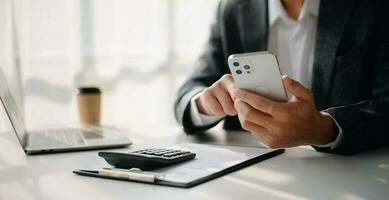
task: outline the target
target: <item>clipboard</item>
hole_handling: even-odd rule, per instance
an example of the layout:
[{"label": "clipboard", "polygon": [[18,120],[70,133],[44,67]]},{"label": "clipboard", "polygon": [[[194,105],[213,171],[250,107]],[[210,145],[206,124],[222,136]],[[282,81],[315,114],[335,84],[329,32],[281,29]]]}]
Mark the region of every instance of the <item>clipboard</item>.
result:
[{"label": "clipboard", "polygon": [[147,171],[142,171],[138,169],[129,169],[103,168],[95,170],[77,170],[73,171],[74,174],[85,176],[134,182],[175,187],[184,188],[189,188],[214,179],[230,173],[280,154],[284,152],[284,149],[272,149],[253,147],[230,146],[222,145],[199,144],[189,143],[184,143],[167,148],[187,149],[196,152],[197,156],[195,159],[175,165],[155,170]]}]

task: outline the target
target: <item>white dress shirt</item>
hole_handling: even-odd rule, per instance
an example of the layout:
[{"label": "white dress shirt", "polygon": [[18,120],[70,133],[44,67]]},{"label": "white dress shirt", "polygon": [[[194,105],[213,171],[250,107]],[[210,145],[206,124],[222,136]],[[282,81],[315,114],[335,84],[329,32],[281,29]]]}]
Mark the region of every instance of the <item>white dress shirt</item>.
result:
[{"label": "white dress shirt", "polygon": [[[276,53],[282,74],[288,74],[292,79],[296,80],[308,88],[311,88],[312,73],[314,54],[315,42],[317,27],[318,15],[320,0],[305,0],[297,20],[290,18],[287,14],[282,4],[281,0],[270,0],[268,5],[269,15],[269,26],[268,47],[268,51]],[[201,92],[192,98],[190,103],[191,109],[191,117],[195,126],[204,126],[215,122],[221,119],[220,117],[203,115],[199,113],[195,100],[201,95]],[[342,132],[340,127],[334,119],[339,129],[339,134],[335,141],[325,145],[320,146],[322,147],[334,147],[339,143],[339,139]]]}]

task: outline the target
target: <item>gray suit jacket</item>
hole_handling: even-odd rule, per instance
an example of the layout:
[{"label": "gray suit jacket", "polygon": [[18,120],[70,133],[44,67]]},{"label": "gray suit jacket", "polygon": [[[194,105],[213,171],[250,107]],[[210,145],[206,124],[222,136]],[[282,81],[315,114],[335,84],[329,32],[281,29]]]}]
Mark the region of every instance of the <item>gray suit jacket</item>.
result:
[{"label": "gray suit jacket", "polygon": [[[349,154],[389,144],[389,11],[388,0],[352,0],[322,0],[320,6],[314,60],[312,87],[314,93],[317,109],[329,112],[341,126],[343,133],[340,143],[336,149],[314,147],[318,150],[342,154]],[[176,118],[188,134],[206,130],[217,123],[204,127],[197,127],[193,125],[190,116],[189,99],[196,93],[192,90],[198,86],[209,86],[220,78],[223,74],[230,73],[227,64],[227,58],[231,54],[266,50],[268,34],[268,11],[267,0],[224,0],[219,4],[216,21],[211,28],[211,35],[205,50],[198,63],[194,72],[179,91],[175,107]],[[227,117],[223,119],[225,129],[241,129],[240,124],[237,117]]]}]

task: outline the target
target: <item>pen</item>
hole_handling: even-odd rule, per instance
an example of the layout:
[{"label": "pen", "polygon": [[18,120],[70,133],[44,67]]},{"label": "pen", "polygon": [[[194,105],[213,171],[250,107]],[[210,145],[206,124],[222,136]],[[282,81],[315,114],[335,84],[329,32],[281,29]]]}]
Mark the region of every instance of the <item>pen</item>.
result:
[{"label": "pen", "polygon": [[157,173],[148,172],[144,172],[139,169],[135,168],[127,170],[126,169],[108,168],[103,168],[98,171],[98,174],[102,176],[116,178],[122,178],[130,180],[153,183],[157,180],[163,175],[161,175]]}]

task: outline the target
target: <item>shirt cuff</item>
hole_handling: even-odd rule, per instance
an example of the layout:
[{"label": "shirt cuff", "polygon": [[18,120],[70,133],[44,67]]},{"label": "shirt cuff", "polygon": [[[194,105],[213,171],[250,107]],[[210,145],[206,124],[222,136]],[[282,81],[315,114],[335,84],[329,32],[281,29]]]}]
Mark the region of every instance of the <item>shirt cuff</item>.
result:
[{"label": "shirt cuff", "polygon": [[222,117],[205,115],[200,113],[198,110],[196,102],[195,102],[199,97],[202,93],[203,92],[199,92],[193,97],[192,98],[190,102],[190,111],[192,122],[195,126],[206,126],[214,123],[222,119]]},{"label": "shirt cuff", "polygon": [[339,146],[343,132],[342,128],[340,126],[333,116],[327,112],[320,112],[325,115],[330,116],[335,123],[339,131],[337,136],[335,140],[334,141],[324,145],[314,145],[317,147],[330,147],[332,149],[337,148],[335,147]]}]

